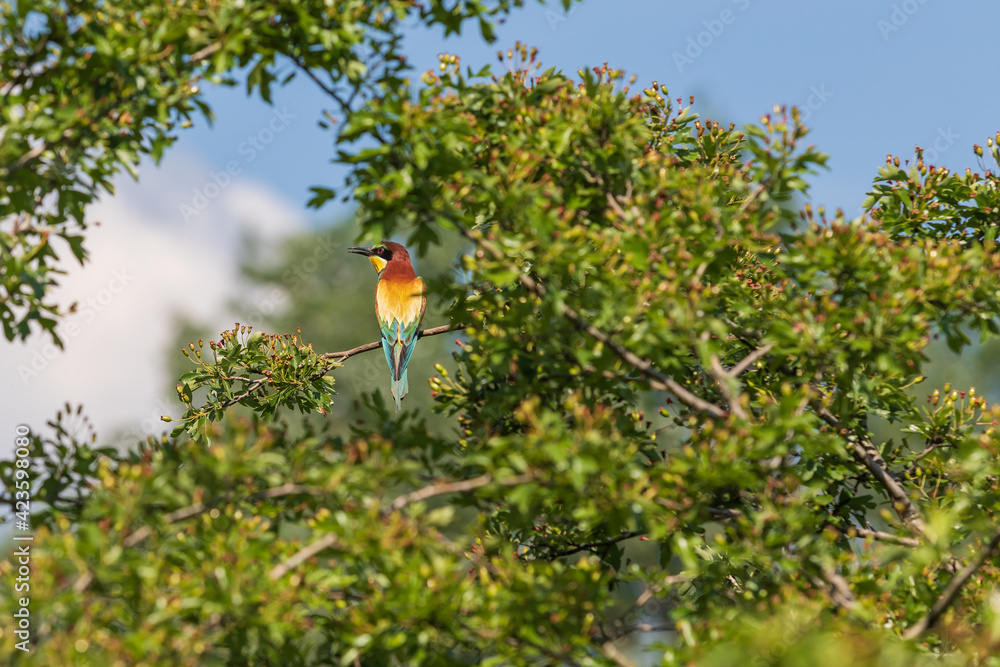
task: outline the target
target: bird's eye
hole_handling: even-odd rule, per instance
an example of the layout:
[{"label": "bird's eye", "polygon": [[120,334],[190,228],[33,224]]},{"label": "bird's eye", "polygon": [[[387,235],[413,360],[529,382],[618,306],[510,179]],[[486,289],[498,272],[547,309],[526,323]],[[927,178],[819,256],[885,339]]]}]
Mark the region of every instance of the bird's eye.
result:
[{"label": "bird's eye", "polygon": [[385,247],[379,247],[377,250],[378,254],[384,254],[385,249],[383,248]]}]

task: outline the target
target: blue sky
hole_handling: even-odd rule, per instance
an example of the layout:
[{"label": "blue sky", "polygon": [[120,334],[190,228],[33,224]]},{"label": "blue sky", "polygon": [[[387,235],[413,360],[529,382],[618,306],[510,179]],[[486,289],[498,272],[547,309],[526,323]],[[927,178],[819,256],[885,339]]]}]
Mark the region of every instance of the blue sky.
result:
[{"label": "blue sky", "polygon": [[[928,148],[928,160],[955,170],[977,169],[971,147],[1000,130],[1000,93],[993,80],[1000,64],[995,35],[1000,5],[986,1],[808,2],[741,0],[695,2],[584,0],[567,13],[559,5],[528,2],[499,28],[497,44],[484,45],[477,31],[445,41],[440,30],[412,29],[404,43],[415,74],[437,65],[437,53],[451,51],[476,70],[518,40],[539,48],[541,62],[569,73],[606,62],[637,76],[641,86],[655,79],[668,86],[672,97],[696,95],[695,109],[713,120],[750,123],[779,103],[807,107],[812,142],[830,155],[829,168],[813,179],[812,202],[855,215],[887,153],[909,158],[917,144]],[[217,116],[213,127],[201,122],[184,132],[159,167],[144,163],[139,184],[121,176],[114,195],[103,197],[89,213],[103,224],[88,231],[91,260],[83,269],[69,264],[59,301],[92,304],[71,319],[76,326],[60,352],[41,338],[0,346],[0,366],[14,369],[14,380],[0,387],[0,429],[9,434],[20,421],[40,429],[64,402],[82,403],[103,438],[120,431],[133,438],[162,430],[158,415],[170,412],[166,363],[177,314],[187,316],[222,331],[236,320],[227,303],[241,289],[238,265],[239,238],[248,228],[270,241],[348,216],[350,208],[337,202],[318,212],[305,209],[309,185],[340,185],[344,172],[332,163],[334,137],[316,124],[327,104],[322,93],[304,78],[274,92],[273,107],[246,96],[244,87],[210,90],[207,97]],[[205,196],[201,210],[187,220],[181,211]],[[251,151],[250,136],[271,140]],[[270,307],[273,295],[261,295],[260,308]]]}]

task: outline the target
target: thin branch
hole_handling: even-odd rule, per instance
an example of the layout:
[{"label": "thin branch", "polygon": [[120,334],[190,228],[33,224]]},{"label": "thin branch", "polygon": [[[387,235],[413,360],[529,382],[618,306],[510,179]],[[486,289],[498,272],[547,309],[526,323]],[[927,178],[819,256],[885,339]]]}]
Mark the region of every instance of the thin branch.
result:
[{"label": "thin branch", "polygon": [[310,495],[319,495],[327,491],[319,487],[310,486],[293,483],[287,483],[279,486],[270,488],[252,496],[253,499],[270,499],[277,498],[289,495],[301,494]]},{"label": "thin branch", "polygon": [[23,166],[32,161],[43,153],[49,146],[48,142],[42,141],[32,149],[22,155],[14,165],[10,172],[21,169]]},{"label": "thin branch", "polygon": [[[478,477],[460,481],[439,483],[426,486],[396,498],[389,507],[389,511],[397,511],[412,503],[422,501],[435,496],[453,493],[458,493],[480,488],[494,482],[493,475],[485,474]],[[535,476],[531,472],[494,481],[501,486],[515,486],[532,480]]]},{"label": "thin branch", "polygon": [[916,539],[899,536],[887,532],[860,528],[852,527],[846,531],[849,537],[853,534],[861,538],[871,538],[875,540],[889,542],[913,548],[920,546],[920,541]]},{"label": "thin branch", "polygon": [[[248,397],[261,386],[271,378],[266,377],[262,377],[249,384],[247,388],[244,392],[218,404],[221,409],[226,409],[238,403],[242,400]],[[245,382],[247,378],[236,378],[242,380]],[[329,369],[325,369],[324,373]]]},{"label": "thin branch", "polygon": [[[890,472],[888,465],[875,446],[868,438],[862,438],[853,433],[843,433],[851,446],[851,454],[866,467],[886,491],[897,514],[915,537],[926,539],[926,528],[921,514],[900,483]],[[817,409],[818,416],[829,425],[841,432],[845,430],[840,421],[824,406]]]},{"label": "thin branch", "polygon": [[725,508],[719,508],[709,507],[709,513],[716,518],[738,518],[743,516],[743,512],[737,509]]},{"label": "thin branch", "polygon": [[[644,590],[629,609],[618,619],[613,622],[611,631],[603,634],[602,641],[615,640],[636,630],[645,631],[655,631],[660,630],[651,628],[647,630],[642,629],[645,624],[630,627],[626,625],[625,619],[636,613],[666,588],[690,583],[694,580],[690,577],[682,574],[664,576],[661,582],[649,585]],[[674,628],[661,628],[666,631]]]},{"label": "thin branch", "polygon": [[914,639],[935,625],[943,614],[953,603],[958,596],[963,586],[979,569],[984,563],[997,553],[1000,548],[1000,528],[998,528],[977,559],[971,563],[952,578],[945,590],[939,597],[927,614],[904,634],[904,639]]},{"label": "thin branch", "polygon": [[299,565],[320,552],[335,545],[340,537],[333,533],[329,533],[314,542],[298,551],[292,556],[271,569],[268,576],[272,580],[277,580]]},{"label": "thin branch", "polygon": [[554,558],[558,558],[576,554],[582,551],[592,551],[599,548],[612,546],[618,543],[644,534],[644,531],[629,531],[618,536],[604,540],[580,545],[574,545],[574,547],[561,551],[554,552],[548,555]]},{"label": "thin branch", "polygon": [[636,667],[635,663],[633,662],[623,653],[616,647],[613,641],[606,641],[601,647],[602,650],[607,657],[616,663],[620,667]]},{"label": "thin branch", "polygon": [[342,111],[348,112],[350,108],[350,100],[344,100],[339,93],[324,82],[304,63],[300,57],[294,54],[289,54],[289,58],[294,62],[296,66],[308,76],[324,92],[340,105]]},{"label": "thin branch", "polygon": [[741,204],[734,217],[739,218],[744,214],[749,207],[766,188],[766,184],[762,182],[763,183],[758,184],[751,193]]},{"label": "thin branch", "polygon": [[917,468],[920,461],[938,448],[943,445],[947,446],[947,444],[942,438],[935,438],[916,456],[912,460],[910,465],[904,470],[903,475],[907,476],[913,473]]},{"label": "thin branch", "polygon": [[[570,307],[562,304],[558,306],[563,315],[581,330],[608,347],[625,362],[633,366],[647,377],[647,382],[652,388],[673,394],[684,403],[698,411],[705,412],[719,418],[726,418],[729,414],[719,406],[704,399],[691,392],[677,382],[654,367],[651,361],[640,357],[612,339],[606,334],[587,322]],[[521,273],[519,277],[520,281],[526,288],[540,296],[544,296],[545,290],[528,275]]]},{"label": "thin branch", "polygon": [[713,355],[710,360],[710,364],[709,369],[717,384],[731,411],[737,418],[747,420],[747,413],[742,407],[740,395],[737,390],[732,386],[733,378],[726,372],[717,356]]},{"label": "thin branch", "polygon": [[[647,384],[654,389],[672,393],[684,403],[698,411],[707,413],[719,418],[728,418],[728,412],[717,405],[699,397],[654,367],[652,362],[637,355],[614,340],[607,334],[587,322],[575,310],[564,304],[558,302],[557,307],[560,313],[569,320],[580,330],[608,347],[621,359],[634,367],[647,377]],[[504,259],[504,254],[480,236],[475,234],[455,221],[456,226],[465,237],[490,253],[498,259]],[[518,271],[518,279],[525,288],[542,298],[546,293],[545,288],[528,275]]]},{"label": "thin branch", "polygon": [[221,39],[216,41],[197,51],[191,55],[191,62],[198,62],[212,55],[222,47],[223,43]]},{"label": "thin branch", "polygon": [[82,575],[79,579],[77,579],[72,588],[73,592],[78,594],[84,592],[93,580],[93,574],[88,571]]},{"label": "thin branch", "polygon": [[[320,358],[327,359],[332,359],[341,362],[352,356],[365,352],[377,349],[381,349],[382,344],[381,340],[375,342],[364,344],[348,350],[338,352],[324,353]],[[424,337],[437,335],[460,328],[461,325],[453,324],[449,324],[421,330],[418,334],[418,339]]]},{"label": "thin branch", "polygon": [[[193,517],[209,509],[209,506],[203,503],[195,503],[193,505],[179,509],[164,516],[163,521],[167,525]],[[129,547],[133,547],[147,538],[153,532],[149,525],[145,525],[130,535],[124,542],[124,546]]]},{"label": "thin branch", "polygon": [[844,577],[830,568],[822,566],[820,577],[813,577],[815,584],[819,585],[825,582],[828,595],[832,603],[837,607],[846,611],[850,611],[857,606],[857,601],[846,580]]},{"label": "thin branch", "polygon": [[614,642],[633,633],[642,632],[671,632],[676,630],[676,626],[671,623],[656,625],[648,623],[639,623],[629,626],[620,620],[615,622],[615,626],[612,631],[606,633],[600,638],[606,642]]},{"label": "thin branch", "polygon": [[765,356],[773,349],[773,343],[768,343],[751,352],[728,371],[728,375],[733,378],[737,378],[752,365]]}]

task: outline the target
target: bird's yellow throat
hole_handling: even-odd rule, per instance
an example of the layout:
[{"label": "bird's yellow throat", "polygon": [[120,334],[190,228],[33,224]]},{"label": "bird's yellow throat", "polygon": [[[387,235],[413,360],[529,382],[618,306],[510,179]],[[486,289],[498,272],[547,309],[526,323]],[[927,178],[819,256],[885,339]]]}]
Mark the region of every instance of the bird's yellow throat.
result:
[{"label": "bird's yellow throat", "polygon": [[388,262],[381,258],[375,255],[370,255],[368,258],[375,269],[377,273],[381,273],[386,267]]}]

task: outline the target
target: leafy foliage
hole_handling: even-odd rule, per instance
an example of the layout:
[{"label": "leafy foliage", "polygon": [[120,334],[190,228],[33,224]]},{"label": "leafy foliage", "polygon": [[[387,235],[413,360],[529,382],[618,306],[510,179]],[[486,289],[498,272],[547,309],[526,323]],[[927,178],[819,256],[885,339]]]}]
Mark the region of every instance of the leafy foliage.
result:
[{"label": "leafy foliage", "polygon": [[927,164],[923,161],[923,151],[918,146],[913,164],[901,165],[899,157],[889,156],[884,167],[879,172],[874,188],[865,203],[873,218],[879,220],[884,228],[894,234],[982,242],[996,239],[995,211],[1000,203],[999,176],[993,171],[1000,168],[1000,135],[987,138],[987,148],[995,166],[992,170],[985,165],[982,145],[975,145],[974,150],[982,174],[967,168],[964,175],[954,174],[945,168]]},{"label": "leafy foliage", "polygon": [[[334,379],[325,373],[340,364],[317,353],[296,334],[271,335],[237,324],[234,329],[222,332],[219,342],[209,341],[211,360],[203,359],[204,340],[189,344],[181,353],[199,367],[182,375],[176,388],[178,396],[187,409],[180,423],[171,434],[175,437],[184,433],[196,438],[209,422],[220,420],[228,407],[239,405],[247,407],[266,420],[272,419],[280,407],[296,408],[302,412],[321,411],[332,401]],[[195,406],[195,393],[204,388],[208,390],[204,402]]]},{"label": "leafy foliage", "polygon": [[[499,57],[507,73],[463,71],[455,55],[415,82],[378,79],[368,101],[349,113],[338,139],[365,237],[405,234],[418,250],[456,233],[468,244],[458,273],[428,281],[465,337],[451,367],[429,379],[436,410],[454,421],[454,432],[431,432],[417,410],[391,417],[380,394],[362,397],[376,417],[341,436],[306,425],[300,434],[276,420],[278,406],[320,409],[332,399],[324,360],[297,339],[232,330],[213,346],[212,362],[191,346],[198,369],[181,380],[191,433],[120,456],[104,452],[81,470],[90,492],[76,509],[55,506],[38,531],[31,611],[44,619],[28,664],[275,664],[631,664],[640,658],[667,664],[995,664],[1000,643],[997,404],[947,386],[918,393],[935,335],[959,353],[996,333],[1000,304],[1000,257],[990,222],[989,173],[959,180],[920,162],[905,180],[892,159],[876,181],[872,215],[854,220],[791,204],[826,158],[810,145],[796,111],[779,108],[744,129],[702,119],[658,82],[636,93],[608,66],[580,71],[577,79],[539,67],[535,52],[519,45]],[[478,3],[421,9],[424,20],[457,29]],[[12,615],[0,613],[0,658],[12,659]],[[0,600],[13,600],[11,565],[0,565]],[[211,423],[236,401],[255,417]],[[204,384],[212,391],[196,409],[193,394]],[[636,636],[653,633],[641,658]],[[320,184],[315,205],[334,189]],[[304,37],[285,34],[292,50]]]}]

